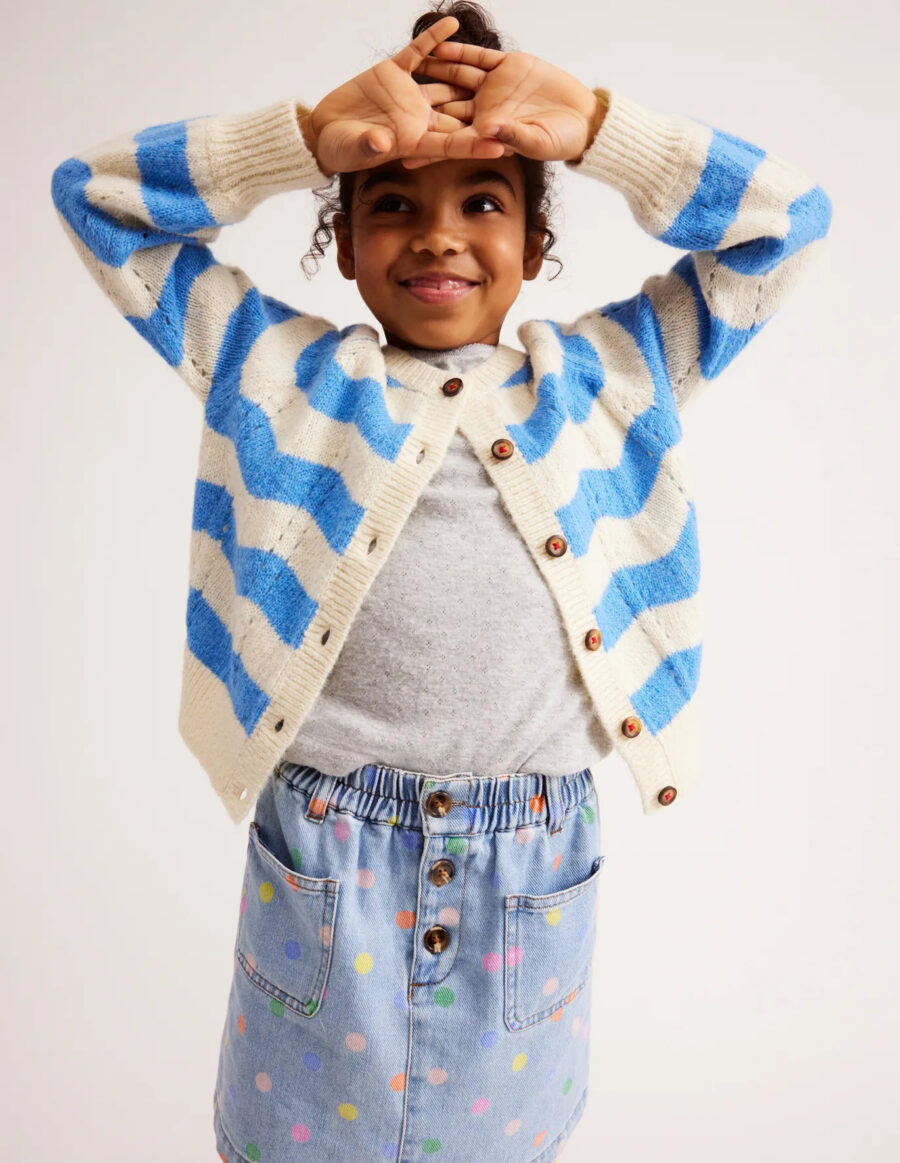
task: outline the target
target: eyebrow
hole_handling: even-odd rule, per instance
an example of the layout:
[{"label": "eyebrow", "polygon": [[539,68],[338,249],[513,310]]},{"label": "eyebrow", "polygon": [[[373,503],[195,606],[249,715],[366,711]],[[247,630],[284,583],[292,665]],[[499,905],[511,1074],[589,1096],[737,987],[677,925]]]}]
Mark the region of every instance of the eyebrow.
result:
[{"label": "eyebrow", "polygon": [[[414,172],[401,167],[390,167],[375,173],[366,179],[358,188],[358,194],[367,193],[378,185],[390,183],[408,186],[415,184]],[[480,169],[460,175],[456,180],[456,185],[467,187],[494,182],[504,185],[517,201],[516,191],[509,179],[502,172],[488,168]]]}]

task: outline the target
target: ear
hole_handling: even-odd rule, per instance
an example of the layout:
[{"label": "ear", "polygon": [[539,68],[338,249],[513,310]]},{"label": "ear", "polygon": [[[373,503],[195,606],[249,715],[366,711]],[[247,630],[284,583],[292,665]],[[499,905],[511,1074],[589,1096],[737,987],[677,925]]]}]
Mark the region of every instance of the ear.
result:
[{"label": "ear", "polygon": [[545,237],[541,230],[546,226],[547,218],[545,214],[538,214],[538,228],[527,231],[523,255],[523,279],[527,281],[535,279],[540,272],[543,262],[543,247]]},{"label": "ear", "polygon": [[335,212],[332,220],[337,252],[337,264],[341,274],[347,279],[355,279],[355,264],[351,234],[343,212]]}]

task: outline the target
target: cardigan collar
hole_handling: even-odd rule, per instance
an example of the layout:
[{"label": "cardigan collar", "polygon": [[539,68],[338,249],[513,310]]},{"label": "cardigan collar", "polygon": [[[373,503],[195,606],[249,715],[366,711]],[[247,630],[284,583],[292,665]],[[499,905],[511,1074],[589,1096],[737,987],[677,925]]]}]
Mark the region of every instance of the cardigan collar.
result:
[{"label": "cardigan collar", "polygon": [[[387,373],[406,387],[429,396],[439,396],[451,373],[413,356],[404,349],[391,344],[384,344],[382,348]],[[495,388],[500,386],[524,365],[527,356],[525,352],[499,342],[494,352],[485,360],[459,374],[465,385],[477,388]]]}]

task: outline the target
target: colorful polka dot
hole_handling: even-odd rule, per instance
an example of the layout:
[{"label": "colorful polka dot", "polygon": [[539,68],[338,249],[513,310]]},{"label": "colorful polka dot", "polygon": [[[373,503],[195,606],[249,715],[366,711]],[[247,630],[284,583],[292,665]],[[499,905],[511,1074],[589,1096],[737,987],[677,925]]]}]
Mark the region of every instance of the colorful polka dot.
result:
[{"label": "colorful polka dot", "polygon": [[430,1070],[427,1076],[427,1080],[433,1085],[441,1085],[447,1081],[448,1075],[447,1071],[442,1068],[435,1067]]},{"label": "colorful polka dot", "polygon": [[415,913],[409,910],[400,910],[396,915],[395,920],[398,927],[404,930],[409,930],[413,928],[415,924]]},{"label": "colorful polka dot", "polygon": [[270,1076],[264,1072],[259,1072],[256,1076],[255,1081],[257,1089],[261,1092],[266,1093],[270,1091],[272,1086],[272,1081]]},{"label": "colorful polka dot", "polygon": [[490,1048],[497,1044],[499,1036],[498,1032],[491,1030],[482,1034],[480,1041],[482,1048]]},{"label": "colorful polka dot", "polygon": [[550,926],[555,926],[559,924],[562,915],[560,907],[554,907],[545,914],[547,922]]},{"label": "colorful polka dot", "polygon": [[269,1001],[269,1010],[272,1015],[280,1018],[284,1017],[285,1009],[284,1004],[279,1000],[272,997]]},{"label": "colorful polka dot", "polygon": [[506,952],[506,962],[508,966],[513,967],[518,966],[524,960],[524,951],[522,947],[516,946],[510,946]]},{"label": "colorful polka dot", "polygon": [[406,1077],[405,1073],[401,1072],[393,1076],[390,1081],[390,1088],[396,1092],[401,1092],[405,1089],[406,1081]]},{"label": "colorful polka dot", "polygon": [[294,1141],[302,1143],[310,1141],[311,1136],[311,1132],[309,1127],[304,1124],[296,1124],[291,1127],[291,1135]]},{"label": "colorful polka dot", "polygon": [[535,1137],[531,1145],[536,1148],[542,1144],[547,1134],[546,1129],[542,1129]]},{"label": "colorful polka dot", "polygon": [[471,1106],[472,1113],[477,1115],[486,1112],[490,1105],[490,1100],[486,1097],[479,1097]]},{"label": "colorful polka dot", "polygon": [[523,1069],[528,1060],[528,1056],[525,1052],[520,1052],[512,1059],[512,1067],[513,1071],[517,1072]]},{"label": "colorful polka dot", "polygon": [[405,991],[401,989],[395,992],[394,997],[394,1005],[399,1010],[408,1012],[409,1008],[409,1002],[407,997]]},{"label": "colorful polka dot", "polygon": [[289,939],[285,944],[285,954],[289,960],[296,960],[300,958],[301,954],[301,950],[299,942],[294,939]]},{"label": "colorful polka dot", "polygon": [[542,814],[545,810],[545,797],[541,794],[534,794],[529,801],[529,806],[531,811],[536,814]]},{"label": "colorful polka dot", "polygon": [[558,870],[562,861],[562,853],[557,853],[554,858],[552,864],[553,871]]},{"label": "colorful polka dot", "polygon": [[585,804],[581,806],[580,811],[581,820],[586,824],[592,824],[595,819],[595,813],[593,809],[590,805]]},{"label": "colorful polka dot", "polygon": [[446,1008],[453,1004],[455,997],[454,991],[448,987],[439,987],[434,991],[433,1000],[437,1005]]},{"label": "colorful polka dot", "polygon": [[374,964],[372,956],[368,952],[364,952],[357,955],[354,961],[354,967],[359,974],[364,975],[370,972]]},{"label": "colorful polka dot", "polygon": [[246,1156],[250,1163],[258,1163],[261,1158],[261,1151],[257,1144],[252,1142],[246,1144],[245,1149]]},{"label": "colorful polka dot", "polygon": [[509,1136],[516,1134],[521,1128],[522,1123],[520,1118],[516,1118],[505,1124],[504,1133]]},{"label": "colorful polka dot", "polygon": [[332,925],[325,924],[320,927],[320,939],[323,946],[328,947],[331,945],[333,933]]},{"label": "colorful polka dot", "polygon": [[451,854],[462,855],[467,851],[467,840],[463,837],[448,837],[446,841],[446,851]]},{"label": "colorful polka dot", "polygon": [[562,1092],[565,1096],[568,1094],[571,1088],[572,1084],[572,1078],[567,1078],[562,1087]]},{"label": "colorful polka dot", "polygon": [[431,1138],[423,1141],[422,1148],[424,1154],[435,1154],[441,1150],[441,1143],[439,1139]]},{"label": "colorful polka dot", "polygon": [[535,827],[531,825],[520,827],[515,830],[515,838],[518,843],[525,845],[531,843],[537,831]]},{"label": "colorful polka dot", "polygon": [[237,1022],[238,1031],[243,1035],[246,1033],[246,1020],[244,1015],[240,1014],[238,1017]]},{"label": "colorful polka dot", "polygon": [[351,1121],[357,1118],[357,1109],[353,1104],[346,1102],[339,1104],[337,1109],[340,1116],[346,1120]]},{"label": "colorful polka dot", "polygon": [[312,1071],[318,1071],[321,1067],[321,1059],[319,1055],[312,1051],[307,1051],[302,1057],[302,1061],[305,1067]]},{"label": "colorful polka dot", "polygon": [[361,868],[356,872],[356,882],[359,887],[365,889],[371,889],[375,883],[375,874],[371,869]]},{"label": "colorful polka dot", "polygon": [[300,871],[302,863],[302,858],[300,850],[297,848],[291,848],[290,851],[292,862],[296,871]]},{"label": "colorful polka dot", "polygon": [[258,892],[260,900],[264,903],[268,903],[273,899],[274,893],[274,887],[272,883],[268,881],[260,882]]},{"label": "colorful polka dot", "polygon": [[500,953],[492,952],[484,955],[482,959],[482,966],[485,971],[490,972],[498,972],[502,967],[503,963]]},{"label": "colorful polka dot", "polygon": [[350,828],[349,823],[345,820],[341,819],[336,822],[334,829],[335,838],[340,842],[346,841],[350,834]]},{"label": "colorful polka dot", "polygon": [[364,1035],[354,1031],[346,1036],[345,1043],[350,1050],[354,1052],[361,1052],[366,1049],[367,1042]]},{"label": "colorful polka dot", "polygon": [[559,980],[555,977],[551,977],[543,984],[543,992],[546,996],[550,996],[559,990]]},{"label": "colorful polka dot", "polygon": [[456,908],[447,906],[439,910],[438,919],[441,924],[447,927],[453,927],[459,924],[460,916]]}]

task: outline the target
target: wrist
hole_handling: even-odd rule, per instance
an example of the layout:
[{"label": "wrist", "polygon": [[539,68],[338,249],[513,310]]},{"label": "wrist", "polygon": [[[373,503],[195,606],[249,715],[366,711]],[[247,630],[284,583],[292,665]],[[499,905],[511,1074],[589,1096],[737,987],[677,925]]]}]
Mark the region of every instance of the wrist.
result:
[{"label": "wrist", "polygon": [[610,95],[608,90],[598,87],[593,90],[587,90],[590,94],[590,108],[586,105],[586,112],[588,120],[588,128],[584,145],[580,154],[569,160],[573,164],[577,164],[582,160],[583,156],[591,147],[605,119],[610,104]]},{"label": "wrist", "polygon": [[319,130],[314,117],[315,111],[298,104],[297,111],[298,125],[307,148],[316,160],[319,169],[328,177],[332,177],[333,173],[323,167],[317,156],[318,138]]}]

